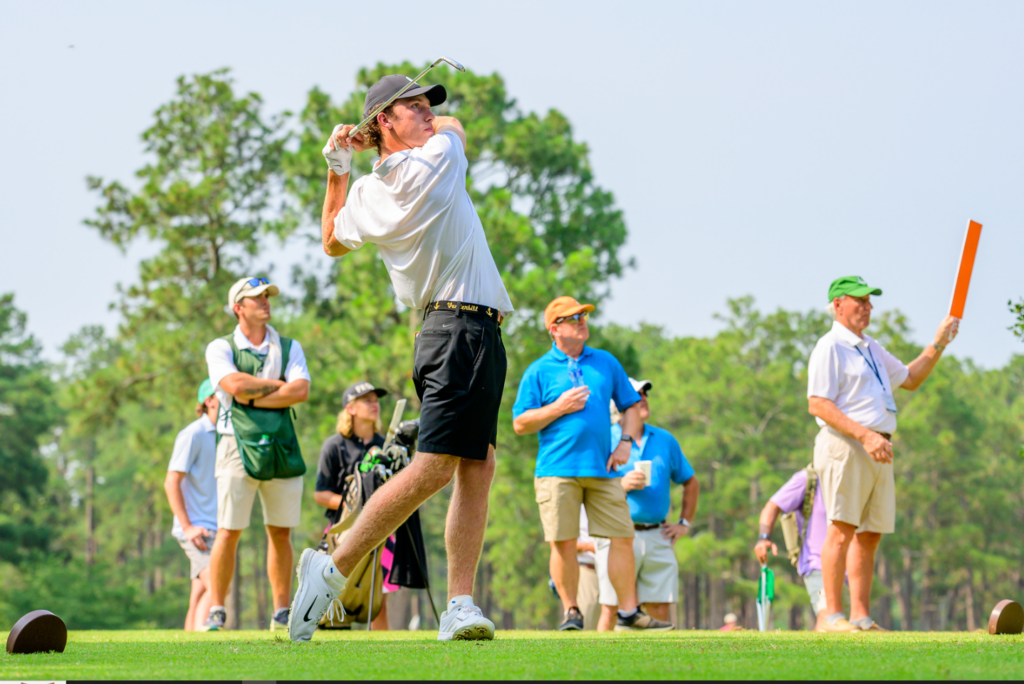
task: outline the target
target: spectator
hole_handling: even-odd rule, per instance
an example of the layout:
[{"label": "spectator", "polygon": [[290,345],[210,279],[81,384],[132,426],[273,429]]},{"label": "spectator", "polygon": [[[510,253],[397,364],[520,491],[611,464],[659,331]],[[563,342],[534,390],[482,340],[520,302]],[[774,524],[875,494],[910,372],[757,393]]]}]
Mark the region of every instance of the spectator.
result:
[{"label": "spectator", "polygon": [[579,566],[577,556],[581,504],[585,507],[591,536],[610,539],[609,578],[621,598],[616,630],[670,630],[672,625],[650,618],[636,604],[632,539],[634,535],[625,494],[612,469],[629,460],[629,435],[611,448],[609,400],[613,400],[621,412],[627,436],[639,426],[639,394],[633,389],[620,363],[608,352],[589,348],[584,344],[589,337],[587,317],[594,308],[565,295],[552,301],[545,309],[545,324],[553,342],[551,350],[531,364],[522,377],[514,409],[514,431],[519,435],[539,433],[539,446],[535,474],[535,488],[545,540],[551,545],[550,572],[565,609],[561,630],[581,630],[585,624],[578,603]]},{"label": "spectator", "polygon": [[[818,624],[823,632],[885,631],[868,616],[875,554],[882,535],[895,530],[895,491],[892,434],[896,429],[895,386],[913,391],[922,384],[935,366],[946,344],[956,335],[955,319],[948,315],[940,325],[933,342],[907,366],[863,332],[869,325],[872,308],[870,295],[882,295],[882,290],[868,286],[861,277],[852,276],[835,279],[828,289],[829,309],[835,319],[831,330],[818,340],[808,363],[808,393],[809,411],[821,426],[814,445],[814,467],[820,477],[823,500],[829,522],[821,554],[823,583],[826,600],[825,619]],[[843,611],[841,591],[848,571],[852,619],[847,620]]]},{"label": "spectator", "polygon": [[729,613],[724,616],[723,622],[724,622],[722,627],[718,628],[718,631],[728,632],[731,631],[742,631],[743,628],[739,625],[737,616],[733,613]]},{"label": "spectator", "polygon": [[[375,387],[369,382],[358,382],[346,389],[342,396],[343,410],[338,414],[337,432],[324,442],[320,456],[314,496],[317,504],[325,507],[325,514],[331,525],[337,520],[337,512],[342,503],[345,481],[348,475],[358,475],[358,465],[371,448],[384,446],[385,438],[382,432],[379,398],[388,395],[387,390]],[[399,587],[387,581],[393,555],[394,535],[391,536],[381,555],[382,559],[384,601],[380,612],[371,624],[371,630],[387,630],[389,626],[387,612],[387,594],[397,591]],[[333,552],[343,535],[339,534],[330,536],[329,554]]]},{"label": "spectator", "polygon": [[291,417],[291,407],[307,400],[310,382],[305,356],[299,341],[280,336],[269,324],[271,316],[270,296],[276,296],[280,290],[264,278],[242,278],[229,289],[228,305],[239,322],[232,334],[212,341],[205,349],[210,380],[219,398],[217,459],[216,464],[219,532],[211,554],[212,604],[204,629],[208,631],[222,629],[226,620],[224,601],[234,570],[237,545],[243,530],[249,526],[254,499],[259,493],[268,540],[267,569],[274,606],[271,629],[287,629],[293,562],[290,530],[300,524],[304,465]]},{"label": "spectator", "polygon": [[171,509],[174,514],[172,534],[181,546],[190,562],[191,592],[184,628],[187,632],[201,628],[212,601],[210,589],[210,551],[217,533],[217,494],[215,472],[216,445],[215,428],[219,403],[208,378],[199,386],[195,411],[197,419],[180,431],[176,438],[164,485]]},{"label": "spectator", "polygon": [[[820,609],[824,607],[824,599],[820,555],[828,524],[820,484],[816,482],[812,499],[807,502],[809,471],[805,468],[795,473],[769,500],[760,513],[758,540],[753,551],[762,565],[766,564],[768,550],[775,556],[778,552],[777,546],[771,541],[771,533],[780,514],[794,513],[801,543],[796,567],[805,584],[813,611],[820,623],[823,618]],[[809,519],[805,519],[804,510],[809,503],[811,512]]]},{"label": "spectator", "polygon": [[[650,416],[648,397],[652,384],[649,380],[629,380],[642,399],[639,403],[639,425],[626,434],[633,438],[629,461],[619,470],[621,487],[626,491],[630,515],[635,532],[633,545],[637,599],[653,619],[671,624],[672,604],[678,602],[678,564],[673,548],[676,541],[690,533],[692,519],[696,511],[699,494],[699,482],[692,467],[683,454],[677,440],[666,430],[647,424]],[[600,539],[597,543],[597,564],[602,612],[598,630],[607,631],[613,628],[618,598],[615,588],[608,578],[608,540]],[[671,507],[671,483],[682,485],[680,516],[677,522],[669,523],[666,519]],[[611,442],[616,443],[624,433],[621,425],[611,427]],[[650,482],[637,464],[650,465]]]}]

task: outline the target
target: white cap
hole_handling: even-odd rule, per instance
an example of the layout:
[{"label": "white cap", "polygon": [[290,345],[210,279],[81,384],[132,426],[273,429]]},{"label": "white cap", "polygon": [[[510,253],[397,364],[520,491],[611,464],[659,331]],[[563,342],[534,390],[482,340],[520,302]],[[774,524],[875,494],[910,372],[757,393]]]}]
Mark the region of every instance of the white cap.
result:
[{"label": "white cap", "polygon": [[652,384],[650,380],[637,380],[630,377],[629,379],[634,389],[638,392],[648,391],[652,388]]},{"label": "white cap", "polygon": [[[248,277],[244,277],[235,282],[229,290],[228,301],[228,309],[233,313],[233,305],[246,297],[256,297],[266,291],[269,296],[275,296],[279,294],[279,289],[264,278]],[[251,285],[255,281],[257,285]]]}]

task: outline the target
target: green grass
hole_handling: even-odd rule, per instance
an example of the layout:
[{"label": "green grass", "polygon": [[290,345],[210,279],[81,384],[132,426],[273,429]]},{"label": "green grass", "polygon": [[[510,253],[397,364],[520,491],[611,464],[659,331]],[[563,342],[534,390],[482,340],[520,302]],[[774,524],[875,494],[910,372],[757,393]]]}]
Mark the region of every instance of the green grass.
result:
[{"label": "green grass", "polygon": [[786,632],[764,634],[681,631],[654,635],[501,631],[494,642],[436,642],[432,632],[365,633],[319,632],[311,643],[293,644],[279,633],[249,631],[200,634],[171,631],[83,631],[70,633],[65,653],[0,656],[0,680],[131,679],[217,679],[240,680],[308,679],[685,679],[690,678],[769,679],[878,679],[951,678],[1024,680],[1024,636],[996,637],[981,633],[911,633],[832,635]]}]

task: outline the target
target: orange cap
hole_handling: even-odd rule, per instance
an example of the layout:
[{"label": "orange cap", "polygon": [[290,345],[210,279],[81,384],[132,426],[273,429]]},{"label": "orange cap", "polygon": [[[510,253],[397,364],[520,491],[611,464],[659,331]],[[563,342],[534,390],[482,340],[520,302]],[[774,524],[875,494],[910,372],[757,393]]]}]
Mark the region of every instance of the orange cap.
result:
[{"label": "orange cap", "polygon": [[554,322],[556,318],[574,315],[581,312],[592,312],[596,308],[590,304],[580,304],[575,298],[568,296],[561,296],[556,298],[551,302],[547,306],[544,313],[545,319],[545,327],[550,327]]}]

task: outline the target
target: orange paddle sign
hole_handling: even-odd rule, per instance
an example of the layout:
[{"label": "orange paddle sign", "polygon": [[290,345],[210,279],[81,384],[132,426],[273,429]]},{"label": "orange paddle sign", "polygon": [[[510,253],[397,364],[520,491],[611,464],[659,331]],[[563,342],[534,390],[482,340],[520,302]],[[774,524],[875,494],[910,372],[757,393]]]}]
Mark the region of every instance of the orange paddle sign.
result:
[{"label": "orange paddle sign", "polygon": [[980,223],[970,220],[967,229],[950,306],[950,315],[958,319],[962,319],[968,291],[982,228]]}]

